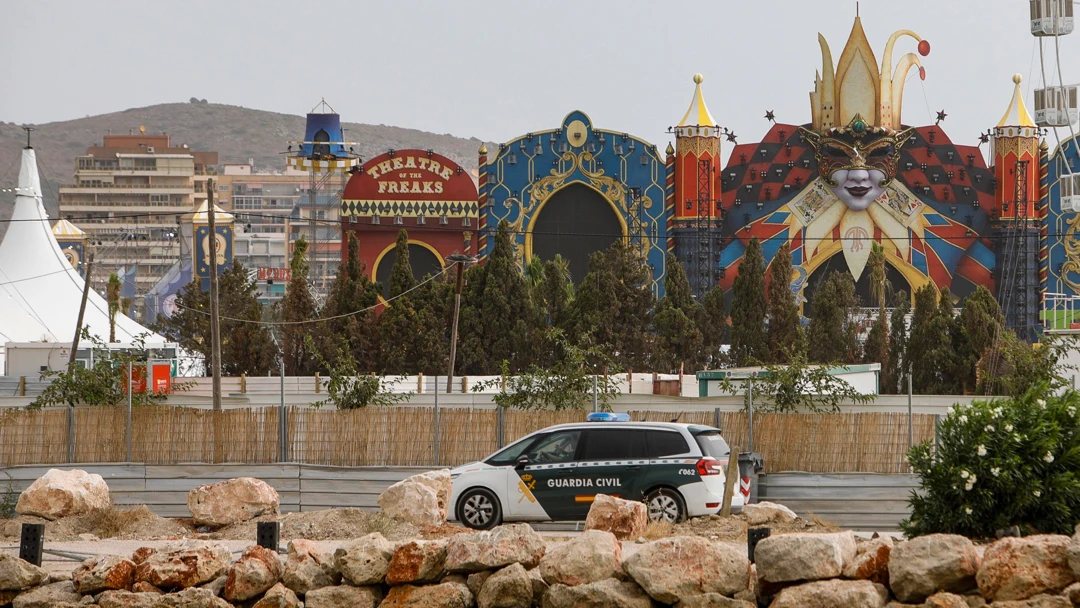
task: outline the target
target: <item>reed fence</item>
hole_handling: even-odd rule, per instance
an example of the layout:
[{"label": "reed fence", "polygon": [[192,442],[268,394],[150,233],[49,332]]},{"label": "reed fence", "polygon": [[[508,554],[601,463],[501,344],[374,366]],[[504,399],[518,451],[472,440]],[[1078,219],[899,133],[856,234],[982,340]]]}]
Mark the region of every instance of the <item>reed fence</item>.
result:
[{"label": "reed fence", "polygon": [[[521,411],[484,408],[440,408],[437,453],[434,409],[417,407],[393,407],[340,411],[293,407],[232,409],[219,412],[170,406],[142,406],[132,410],[131,461],[148,464],[209,463],[275,463],[284,460],[293,463],[340,466],[453,466],[477,460],[532,432],[554,424],[584,421],[584,411]],[[907,473],[905,455],[908,448],[909,415],[901,413],[754,414],[753,449],[764,456],[766,471]],[[124,407],[33,410],[10,410],[0,413],[0,467],[35,464],[127,462],[127,419]],[[745,451],[749,446],[748,416],[743,412],[709,412],[633,411],[630,416],[636,421],[671,421],[720,426],[728,443]],[[915,444],[934,439],[935,415],[917,414],[909,417]]]}]

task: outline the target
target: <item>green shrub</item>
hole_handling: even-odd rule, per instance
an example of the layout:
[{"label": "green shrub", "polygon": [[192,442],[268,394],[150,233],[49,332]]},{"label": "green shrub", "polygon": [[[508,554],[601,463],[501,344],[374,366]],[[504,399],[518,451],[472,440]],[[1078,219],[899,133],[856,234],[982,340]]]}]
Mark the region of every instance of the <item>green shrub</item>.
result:
[{"label": "green shrub", "polygon": [[937,448],[929,443],[913,447],[908,457],[914,471],[921,479],[922,491],[913,492],[910,501],[912,517],[900,524],[907,536],[935,533],[954,533],[972,537],[993,537],[996,531],[1017,525],[1027,533],[1071,533],[1080,515],[1080,393],[1069,391],[1060,396],[1051,396],[1047,385],[1041,385],[1018,397],[959,406],[940,423],[937,434]]}]

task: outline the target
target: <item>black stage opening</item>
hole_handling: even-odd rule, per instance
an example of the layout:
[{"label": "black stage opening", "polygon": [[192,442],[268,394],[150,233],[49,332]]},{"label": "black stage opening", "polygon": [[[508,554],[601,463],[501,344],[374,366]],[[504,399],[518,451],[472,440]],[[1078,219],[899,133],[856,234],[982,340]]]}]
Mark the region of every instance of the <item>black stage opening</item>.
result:
[{"label": "black stage opening", "polygon": [[[804,306],[804,316],[812,318],[812,302],[817,289],[831,273],[836,272],[850,274],[846,260],[843,253],[836,253],[826,263],[816,269],[810,277],[804,290],[804,294],[807,300]],[[907,296],[911,298],[911,288],[906,278],[892,265],[886,262],[886,280],[891,286],[891,290],[886,299],[886,306],[891,309],[897,305],[896,295],[901,291],[906,292]],[[860,306],[865,307],[875,306],[871,297],[870,280],[871,271],[869,265],[864,269],[860,278],[855,285],[855,292],[860,301]]]},{"label": "black stage opening", "polygon": [[571,184],[552,195],[533,222],[532,253],[544,260],[553,259],[557,253],[569,262],[569,268],[574,282],[579,284],[588,272],[589,255],[593,252],[608,249],[624,233],[618,217],[610,204],[599,192],[582,184]]},{"label": "black stage opening", "polygon": [[[409,251],[409,261],[415,278],[419,280],[428,274],[435,274],[441,271],[442,267],[439,259],[430,249],[418,244],[410,243],[408,247]],[[396,248],[392,248],[379,261],[375,276],[384,297],[389,297],[389,284],[392,273],[393,267],[397,259],[396,254]]]}]

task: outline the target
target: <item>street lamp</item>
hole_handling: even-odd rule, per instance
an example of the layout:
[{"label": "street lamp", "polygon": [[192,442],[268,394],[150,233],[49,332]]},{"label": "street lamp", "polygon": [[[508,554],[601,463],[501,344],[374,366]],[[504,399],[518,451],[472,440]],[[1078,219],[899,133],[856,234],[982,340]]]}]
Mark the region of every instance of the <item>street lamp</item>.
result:
[{"label": "street lamp", "polygon": [[450,350],[448,379],[446,392],[451,394],[454,374],[459,315],[460,309],[461,295],[463,284],[463,270],[467,265],[477,263],[477,257],[460,253],[455,253],[445,259],[457,266],[455,297],[455,303],[452,321],[452,329]]}]

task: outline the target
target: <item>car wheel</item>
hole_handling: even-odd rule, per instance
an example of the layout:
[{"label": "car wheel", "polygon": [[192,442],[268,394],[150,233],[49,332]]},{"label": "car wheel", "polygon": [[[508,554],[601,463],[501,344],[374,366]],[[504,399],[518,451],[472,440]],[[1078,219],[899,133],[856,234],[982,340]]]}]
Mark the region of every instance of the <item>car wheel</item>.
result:
[{"label": "car wheel", "polygon": [[678,523],[686,519],[686,509],[684,501],[678,492],[664,488],[653,490],[647,497],[645,501],[648,511],[648,518],[650,522]]},{"label": "car wheel", "polygon": [[502,520],[501,506],[496,496],[490,491],[484,488],[475,488],[467,490],[459,499],[456,508],[456,515],[458,520],[469,528],[480,530],[490,529],[500,524]]}]

